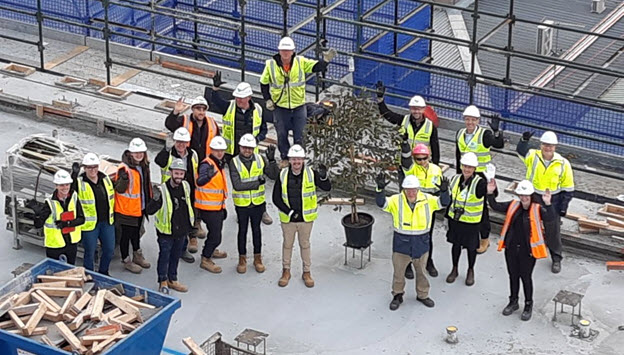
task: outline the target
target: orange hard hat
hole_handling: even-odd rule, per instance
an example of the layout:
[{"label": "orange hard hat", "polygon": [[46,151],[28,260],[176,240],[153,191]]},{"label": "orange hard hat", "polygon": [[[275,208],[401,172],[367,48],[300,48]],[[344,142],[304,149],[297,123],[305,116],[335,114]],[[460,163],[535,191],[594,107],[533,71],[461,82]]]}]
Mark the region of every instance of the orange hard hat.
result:
[{"label": "orange hard hat", "polygon": [[429,155],[429,149],[425,144],[419,143],[414,148],[412,154],[415,155]]}]

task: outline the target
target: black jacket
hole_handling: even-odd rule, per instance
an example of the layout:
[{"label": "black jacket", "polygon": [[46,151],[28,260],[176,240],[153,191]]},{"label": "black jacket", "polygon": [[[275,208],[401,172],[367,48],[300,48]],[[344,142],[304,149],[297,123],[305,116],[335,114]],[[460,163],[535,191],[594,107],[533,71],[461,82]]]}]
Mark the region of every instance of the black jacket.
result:
[{"label": "black jacket", "polygon": [[[282,212],[286,214],[289,214],[291,210],[298,212],[300,218],[291,219],[291,222],[303,222],[302,207],[302,200],[301,196],[303,173],[304,166],[301,173],[295,176],[289,166],[288,171],[288,184],[287,188],[290,207],[285,203],[282,197],[282,183],[279,173],[275,181],[272,199],[275,206]],[[326,176],[325,179],[321,179],[317,171],[313,170],[316,187],[326,191],[331,191],[331,182]]]},{"label": "black jacket", "polygon": [[[203,124],[199,127],[198,121],[194,118],[192,114],[189,114],[192,127],[192,133],[191,137],[190,148],[196,151],[199,157],[199,161],[205,160],[206,146],[210,142],[207,142],[208,130],[208,125],[206,121],[211,118],[206,117]],[[184,118],[182,114],[177,115],[172,112],[166,117],[165,124],[166,128],[173,132],[183,125]],[[219,135],[220,133],[217,125],[217,131],[215,135]]]},{"label": "black jacket", "polygon": [[[51,214],[51,210],[49,204],[45,203],[41,204],[37,203],[37,207],[33,209],[34,211],[34,216],[33,220],[35,228],[42,228],[46,220]],[[76,204],[76,212],[75,219],[68,223],[70,227],[76,227],[84,224],[85,220],[83,209],[79,199],[77,199]],[[60,201],[57,196],[57,191],[56,188],[52,194],[51,200],[59,201],[63,209],[63,212],[68,210],[68,207],[70,199],[75,190],[70,189],[68,197],[64,201]],[[67,244],[71,244],[71,239],[69,234],[63,234],[64,239]]]},{"label": "black jacket", "polygon": [[[151,177],[149,163],[146,158],[145,163],[141,163],[141,166],[143,174],[143,178],[141,182],[142,187],[141,192],[143,194],[146,206],[148,204],[152,196]],[[114,184],[116,192],[121,193],[126,192],[129,186],[129,177],[124,169],[119,169],[118,173],[118,177]],[[117,213],[115,213],[115,220],[118,224],[134,226],[140,226],[142,222],[142,217],[138,217],[128,216]],[[126,149],[122,155],[122,162],[126,164],[131,169],[137,170],[137,166],[131,156],[129,151]]]},{"label": "black jacket", "polygon": [[[173,210],[171,220],[172,234],[164,234],[157,230],[157,237],[174,237],[172,238],[185,237],[191,231],[192,227],[190,222],[188,208],[186,204],[186,199],[183,185],[181,184],[175,187],[172,186],[171,179],[165,184],[171,197]],[[151,215],[155,214],[161,207],[163,203],[162,192],[157,199],[152,199],[148,204],[146,208],[146,214]]]}]

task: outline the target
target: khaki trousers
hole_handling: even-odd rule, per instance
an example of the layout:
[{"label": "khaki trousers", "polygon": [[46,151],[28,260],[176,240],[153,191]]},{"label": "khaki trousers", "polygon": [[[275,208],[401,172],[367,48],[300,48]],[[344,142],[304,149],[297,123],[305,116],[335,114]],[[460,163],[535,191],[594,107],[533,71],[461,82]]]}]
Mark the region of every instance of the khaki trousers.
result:
[{"label": "khaki trousers", "polygon": [[301,257],[303,262],[303,272],[310,272],[311,262],[310,242],[310,238],[313,222],[291,222],[287,223],[281,223],[281,227],[283,232],[283,248],[282,252],[283,260],[283,269],[290,269],[293,249],[295,240],[295,235],[297,235],[300,248]]},{"label": "khaki trousers", "polygon": [[417,297],[420,299],[424,299],[428,298],[428,294],[430,289],[430,285],[425,273],[425,267],[429,252],[424,253],[420,258],[412,259],[411,256],[400,253],[393,252],[392,259],[394,271],[393,272],[393,277],[392,294],[394,295],[404,293],[404,290],[406,282],[404,276],[406,268],[411,260],[415,270],[415,276]]}]

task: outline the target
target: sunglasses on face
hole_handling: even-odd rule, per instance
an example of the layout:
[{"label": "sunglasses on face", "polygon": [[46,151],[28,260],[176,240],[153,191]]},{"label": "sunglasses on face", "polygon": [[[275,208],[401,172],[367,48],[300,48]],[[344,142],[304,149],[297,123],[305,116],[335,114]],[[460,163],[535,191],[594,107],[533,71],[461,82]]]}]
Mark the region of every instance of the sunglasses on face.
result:
[{"label": "sunglasses on face", "polygon": [[419,161],[424,161],[428,160],[428,157],[422,158],[416,158],[415,156],[414,160]]}]

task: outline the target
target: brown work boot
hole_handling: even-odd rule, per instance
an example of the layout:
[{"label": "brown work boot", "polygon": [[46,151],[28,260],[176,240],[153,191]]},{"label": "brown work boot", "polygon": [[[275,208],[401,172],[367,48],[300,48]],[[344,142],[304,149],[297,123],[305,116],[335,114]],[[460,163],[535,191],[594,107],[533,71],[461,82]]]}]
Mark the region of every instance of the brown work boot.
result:
[{"label": "brown work boot", "polygon": [[284,287],[288,285],[290,278],[291,278],[290,269],[283,269],[283,272],[281,277],[278,282],[278,284],[280,287]]},{"label": "brown work boot", "polygon": [[207,235],[206,231],[203,227],[200,219],[196,219],[192,230],[190,234],[194,237],[196,238],[205,239]]},{"label": "brown work boot", "polygon": [[489,238],[487,239],[480,239],[480,245],[478,249],[476,250],[477,254],[481,254],[485,252],[488,248],[490,244],[489,239]]},{"label": "brown work boot", "polygon": [[450,274],[447,276],[446,281],[447,283],[451,283],[455,282],[455,281],[458,276],[458,268],[454,266]]},{"label": "brown work boot", "polygon": [[168,287],[176,291],[185,293],[186,292],[188,291],[188,287],[187,286],[182,284],[178,281],[168,281]]},{"label": "brown work boot", "polygon": [[136,274],[140,274],[142,272],[142,268],[131,260],[130,256],[129,256],[123,261],[124,267],[125,269],[131,272]]},{"label": "brown work boot", "polygon": [[213,273],[220,273],[222,272],[222,268],[214,263],[211,258],[207,258],[202,256],[202,258],[200,266],[201,268]]},{"label": "brown work boot", "polygon": [[164,294],[169,294],[169,286],[167,281],[161,281],[160,283],[159,281],[159,286],[158,291]]},{"label": "brown work boot", "polygon": [[189,241],[188,248],[187,248],[190,253],[196,253],[198,250],[198,243],[197,238],[190,238]]},{"label": "brown work boot", "polygon": [[149,262],[148,263],[144,257],[141,249],[139,249],[133,252],[133,262],[141,267],[146,269],[150,268],[151,264]]},{"label": "brown work boot", "polygon": [[263,264],[261,254],[254,254],[254,264],[255,268],[258,273],[263,273],[265,270],[266,269],[264,265]]},{"label": "brown work boot", "polygon": [[246,265],[247,261],[246,256],[239,256],[239,262],[237,266],[237,271],[239,274],[243,274],[246,273],[247,267]]},{"label": "brown work boot", "polygon": [[289,162],[286,158],[285,160],[281,160],[279,166],[280,169],[287,168],[289,166]]},{"label": "brown work boot", "polygon": [[271,225],[273,222],[273,220],[269,214],[265,211],[262,216],[262,223],[266,225]]},{"label": "brown work boot", "polygon": [[474,271],[471,267],[469,270],[468,268],[467,276],[465,282],[466,286],[470,286],[474,285],[475,282],[474,277]]},{"label": "brown work boot", "polygon": [[310,272],[303,272],[302,277],[302,278],[304,281],[306,287],[310,288],[314,287],[314,281],[311,276]]},{"label": "brown work boot", "polygon": [[227,258],[227,252],[223,252],[217,249],[215,249],[213,253],[212,258],[219,259],[223,258]]}]

